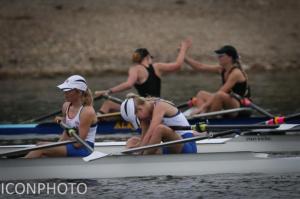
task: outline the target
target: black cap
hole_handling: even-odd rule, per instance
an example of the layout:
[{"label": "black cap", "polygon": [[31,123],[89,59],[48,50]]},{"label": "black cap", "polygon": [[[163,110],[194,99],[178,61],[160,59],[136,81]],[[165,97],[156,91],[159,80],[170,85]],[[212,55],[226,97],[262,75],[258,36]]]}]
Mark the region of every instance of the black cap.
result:
[{"label": "black cap", "polygon": [[234,59],[232,60],[238,60],[239,58],[238,52],[237,51],[233,46],[229,45],[226,45],[221,48],[217,50],[215,50],[215,53],[220,54],[226,54],[231,57]]}]

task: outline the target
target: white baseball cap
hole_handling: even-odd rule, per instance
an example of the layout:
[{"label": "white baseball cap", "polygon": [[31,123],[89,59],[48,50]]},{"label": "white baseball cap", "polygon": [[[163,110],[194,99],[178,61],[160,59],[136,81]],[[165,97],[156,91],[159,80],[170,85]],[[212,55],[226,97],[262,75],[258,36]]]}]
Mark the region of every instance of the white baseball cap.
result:
[{"label": "white baseball cap", "polygon": [[82,76],[78,75],[74,75],[72,76],[71,76],[61,84],[57,86],[60,89],[65,92],[73,89],[77,89],[82,91],[86,91],[87,90],[87,86],[86,81]]},{"label": "white baseball cap", "polygon": [[131,123],[135,129],[141,128],[140,127],[140,122],[135,113],[135,106],[133,98],[129,98],[122,102],[120,109],[121,115],[123,119]]}]

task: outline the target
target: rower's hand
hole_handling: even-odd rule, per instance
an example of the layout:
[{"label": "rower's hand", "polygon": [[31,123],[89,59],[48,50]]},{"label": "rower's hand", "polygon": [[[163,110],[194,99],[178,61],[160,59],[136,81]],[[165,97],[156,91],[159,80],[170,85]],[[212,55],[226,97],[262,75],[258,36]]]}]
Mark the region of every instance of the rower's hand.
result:
[{"label": "rower's hand", "polygon": [[135,148],[140,146],[141,142],[141,138],[136,136],[135,136],[131,137],[131,138],[127,140],[126,144],[126,148],[130,149],[131,148]]},{"label": "rower's hand", "polygon": [[54,118],[54,122],[58,124],[63,120],[63,117],[59,116],[57,116]]},{"label": "rower's hand", "polygon": [[99,91],[95,91],[95,96],[97,97],[105,95],[108,95],[109,94],[109,90],[103,90]]},{"label": "rower's hand", "polygon": [[183,40],[180,45],[179,50],[182,49],[189,50],[187,49],[191,48],[192,44],[192,42],[191,38],[186,38],[188,39]]},{"label": "rower's hand", "polygon": [[192,46],[192,42],[191,38],[187,38],[182,42],[184,42],[187,49],[191,48]]}]

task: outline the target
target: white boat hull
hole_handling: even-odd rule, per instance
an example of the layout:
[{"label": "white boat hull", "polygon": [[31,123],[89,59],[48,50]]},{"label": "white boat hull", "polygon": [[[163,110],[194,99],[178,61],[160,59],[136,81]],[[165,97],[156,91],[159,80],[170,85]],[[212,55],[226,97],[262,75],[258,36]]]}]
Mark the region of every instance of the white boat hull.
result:
[{"label": "white boat hull", "polygon": [[267,157],[266,154],[246,152],[238,153],[220,153],[198,154],[159,155],[140,156],[134,155],[125,155],[109,156],[90,162],[85,162],[80,158],[54,158],[32,159],[0,159],[0,176],[3,181],[13,180],[44,179],[83,179],[108,178],[151,176],[167,175],[178,176],[205,175],[209,174],[232,173],[283,173],[300,172],[300,157]]},{"label": "white boat hull", "polygon": [[[197,141],[197,145],[198,153],[205,153],[228,152],[239,152],[243,151],[262,152],[300,152],[300,135],[294,134],[296,135],[278,135],[244,136],[240,136],[233,138],[220,138],[208,139]],[[95,150],[100,151],[106,153],[116,153],[120,151],[125,149],[125,142],[100,142],[95,144]],[[0,146],[0,153],[2,153],[14,150],[21,149],[34,146],[35,145],[12,145],[8,146]]]}]

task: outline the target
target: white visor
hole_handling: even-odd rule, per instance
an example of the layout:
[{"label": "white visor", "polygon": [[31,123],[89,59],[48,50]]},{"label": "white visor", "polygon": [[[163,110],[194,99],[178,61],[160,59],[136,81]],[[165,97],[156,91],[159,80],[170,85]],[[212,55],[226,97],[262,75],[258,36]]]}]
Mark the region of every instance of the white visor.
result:
[{"label": "white visor", "polygon": [[60,89],[65,92],[73,89],[77,89],[82,91],[86,91],[87,90],[87,86],[86,81],[82,76],[78,75],[74,75],[72,76],[71,76],[63,83],[57,86]]},{"label": "white visor", "polygon": [[140,122],[135,113],[135,106],[133,98],[129,98],[122,102],[120,109],[121,115],[123,119],[129,122],[133,125],[134,129],[136,129],[140,128]]}]

